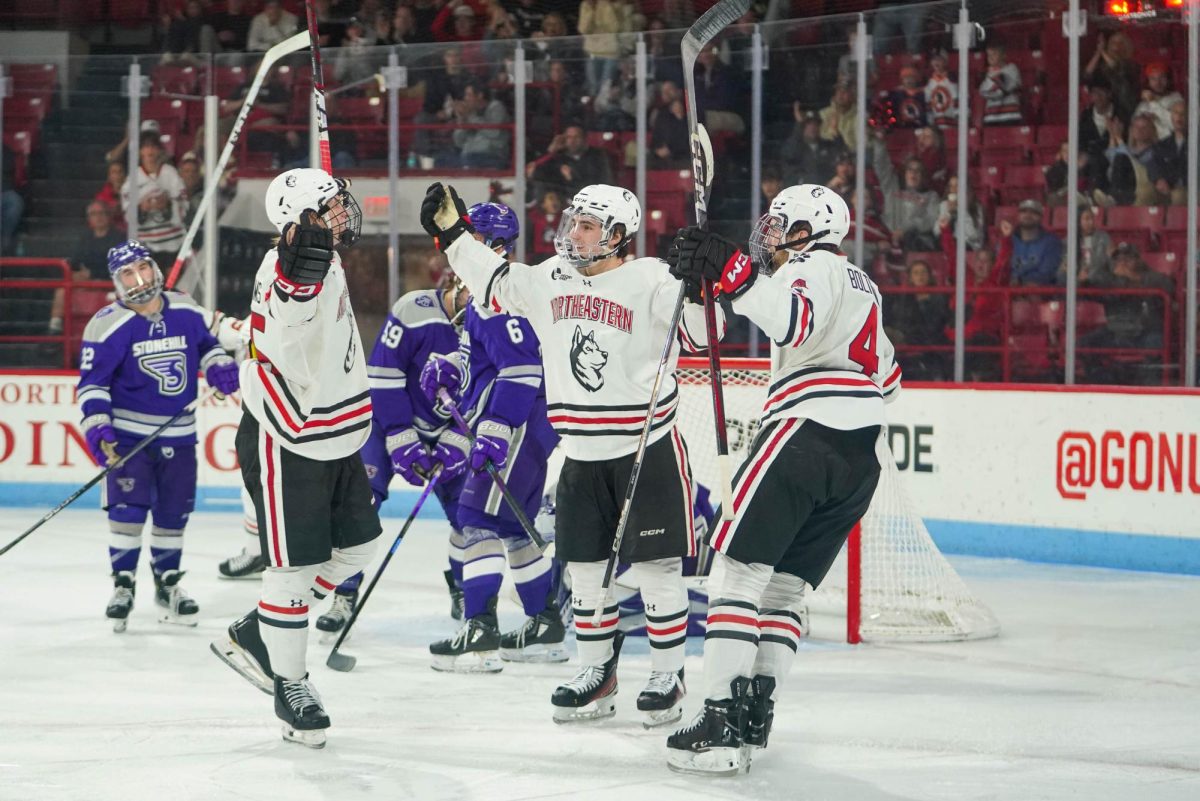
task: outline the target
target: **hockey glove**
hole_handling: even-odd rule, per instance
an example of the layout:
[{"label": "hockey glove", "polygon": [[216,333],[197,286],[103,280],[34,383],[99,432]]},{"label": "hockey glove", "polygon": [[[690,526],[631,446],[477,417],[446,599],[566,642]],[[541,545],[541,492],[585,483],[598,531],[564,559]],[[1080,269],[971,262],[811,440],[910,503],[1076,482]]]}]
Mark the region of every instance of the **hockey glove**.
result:
[{"label": "hockey glove", "polygon": [[474,233],[475,230],[469,218],[466,206],[452,186],[447,186],[440,183],[431,184],[420,209],[420,222],[425,231],[434,238],[435,246],[444,252],[463,233]]},{"label": "hockey glove", "polygon": [[393,471],[413,486],[422,486],[425,482],[424,476],[428,475],[433,469],[434,463],[425,445],[421,443],[415,429],[404,429],[387,436],[386,444],[391,460]]},{"label": "hockey glove", "polygon": [[671,246],[667,259],[670,273],[684,284],[685,297],[689,302],[699,305],[703,304],[703,291],[701,281],[691,277],[687,277],[677,270],[681,254],[680,246],[681,240],[677,235]]},{"label": "hockey glove", "polygon": [[470,467],[475,472],[484,472],[489,461],[498,468],[503,468],[507,460],[512,434],[511,427],[501,422],[489,420],[483,420],[478,425],[476,431],[476,440],[471,452],[470,461]]},{"label": "hockey glove", "polygon": [[432,451],[432,459],[435,465],[442,464],[441,481],[448,481],[464,473],[467,469],[470,446],[469,440],[461,434],[447,429],[440,436]]},{"label": "hockey glove", "polygon": [[239,388],[239,369],[237,364],[231,360],[214,363],[208,369],[205,376],[209,385],[225,396],[229,396],[237,392]]},{"label": "hockey glove", "polygon": [[286,295],[299,301],[306,301],[316,296],[331,266],[333,258],[333,234],[328,228],[306,223],[288,223],[284,228],[277,247],[278,261],[275,285]]},{"label": "hockey glove", "polygon": [[741,296],[752,285],[758,274],[750,259],[732,242],[717,234],[692,226],[680,230],[672,246],[669,258],[671,273],[682,280],[698,281],[705,279],[720,283],[719,291],[731,299]]},{"label": "hockey glove", "polygon": [[457,398],[463,382],[463,371],[461,363],[461,356],[456,352],[448,354],[432,354],[423,368],[419,379],[421,390],[430,401],[436,404],[440,402],[438,397],[439,389],[445,388],[452,398]]},{"label": "hockey glove", "polygon": [[85,438],[89,449],[97,465],[106,466],[115,463],[119,457],[116,448],[117,441],[114,429],[111,424],[111,418],[106,415],[98,414],[84,420],[81,425],[84,429]]}]

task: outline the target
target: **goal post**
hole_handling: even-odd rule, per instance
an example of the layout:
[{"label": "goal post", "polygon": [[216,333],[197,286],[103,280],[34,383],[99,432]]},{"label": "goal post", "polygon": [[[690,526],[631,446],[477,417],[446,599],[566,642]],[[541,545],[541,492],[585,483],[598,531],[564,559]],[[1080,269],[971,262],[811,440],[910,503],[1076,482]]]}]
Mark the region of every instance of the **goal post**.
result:
[{"label": "goal post", "polygon": [[[936,547],[924,523],[907,496],[885,436],[876,444],[881,465],[880,481],[869,510],[853,532],[820,588],[808,596],[811,612],[845,614],[848,642],[939,642],[996,637],[1000,626],[991,611],[975,596]],[[719,476],[709,391],[708,362],[704,359],[680,359],[678,372],[680,404],[677,420],[687,443],[694,479],[709,487]],[[769,361],[762,359],[728,359],[722,361],[729,451],[736,465],[746,457],[754,437],[770,381]]]}]

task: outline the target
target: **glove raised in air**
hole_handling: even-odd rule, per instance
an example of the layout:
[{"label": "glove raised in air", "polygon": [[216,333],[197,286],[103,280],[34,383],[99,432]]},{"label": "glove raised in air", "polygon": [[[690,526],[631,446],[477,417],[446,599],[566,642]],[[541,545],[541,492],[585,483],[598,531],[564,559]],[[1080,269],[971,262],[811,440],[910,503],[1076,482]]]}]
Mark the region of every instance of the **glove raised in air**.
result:
[{"label": "glove raised in air", "polygon": [[275,284],[284,295],[299,301],[306,301],[317,295],[331,266],[333,258],[333,236],[329,229],[319,225],[304,223],[288,223],[283,229],[277,246],[278,262]]},{"label": "glove raised in air", "polygon": [[435,245],[444,252],[463,233],[474,233],[475,229],[471,223],[466,206],[452,186],[444,185],[439,182],[429,185],[420,210],[420,222],[425,231],[434,238]]},{"label": "glove raised in air", "polygon": [[741,251],[736,244],[719,235],[695,226],[681,228],[672,244],[668,259],[671,274],[688,285],[699,286],[704,279],[719,283],[719,292],[732,300],[747,291],[757,277],[757,272],[748,256]]}]

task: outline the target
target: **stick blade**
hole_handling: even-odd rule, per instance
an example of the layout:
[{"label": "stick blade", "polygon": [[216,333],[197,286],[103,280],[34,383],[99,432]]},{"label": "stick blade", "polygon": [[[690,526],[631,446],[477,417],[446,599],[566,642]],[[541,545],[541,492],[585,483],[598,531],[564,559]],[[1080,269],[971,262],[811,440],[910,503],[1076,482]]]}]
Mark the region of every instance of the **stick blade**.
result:
[{"label": "stick blade", "polygon": [[713,163],[713,152],[711,142],[705,126],[701,123],[697,123],[696,129],[690,138],[690,144],[693,163],[694,190],[696,194],[696,204],[706,215],[707,209],[707,202],[711,188],[714,174]]},{"label": "stick blade", "polygon": [[690,49],[696,54],[706,44],[711,41],[725,28],[740,19],[750,8],[752,0],[722,0],[708,9],[687,31],[682,42],[685,54]]},{"label": "stick blade", "polygon": [[341,653],[334,649],[331,652],[326,662],[327,667],[340,672],[349,672],[353,670],[357,662],[356,658],[350,655]]}]

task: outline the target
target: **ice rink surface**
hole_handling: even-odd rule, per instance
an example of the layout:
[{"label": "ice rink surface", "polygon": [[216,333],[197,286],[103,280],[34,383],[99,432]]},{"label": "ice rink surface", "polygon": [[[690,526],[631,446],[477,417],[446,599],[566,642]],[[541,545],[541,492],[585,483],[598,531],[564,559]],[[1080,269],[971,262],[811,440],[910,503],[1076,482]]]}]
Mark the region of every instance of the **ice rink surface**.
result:
[{"label": "ice rink surface", "polygon": [[[669,801],[673,799],[778,799],[855,801],[1008,799],[1167,800],[1200,798],[1200,578],[956,558],[955,567],[1000,619],[1005,630],[997,640],[962,644],[850,647],[839,641],[839,620],[817,618],[782,694],[770,745],[749,774],[726,780],[682,777],[665,769],[665,730],[644,731],[632,705],[649,671],[646,641],[630,639],[621,663],[618,716],[599,725],[564,727],[551,723],[549,695],[575,666],[510,665],[498,676],[437,674],[428,667],[427,643],[453,632],[444,585],[445,524],[419,521],[399,550],[343,650],[359,657],[355,671],[342,675],[323,666],[328,647],[310,637],[310,668],[333,721],[325,751],[282,743],[270,701],[216,659],[207,644],[256,601],[259,583],[218,581],[215,564],[244,544],[237,514],[196,514],[187,530],[184,585],[202,607],[196,630],[159,625],[144,557],[139,597],[127,633],[116,636],[102,614],[110,592],[103,513],[72,508],[0,559],[4,603],[0,627],[0,798],[4,801],[246,799],[281,801],[380,799]],[[0,511],[0,542],[7,542],[43,514],[43,510]],[[701,642],[689,643],[688,676],[699,678]],[[518,623],[520,612],[505,595],[501,610],[503,628]],[[387,519],[380,556],[401,522]],[[688,718],[700,703],[699,689],[689,699]]]}]

